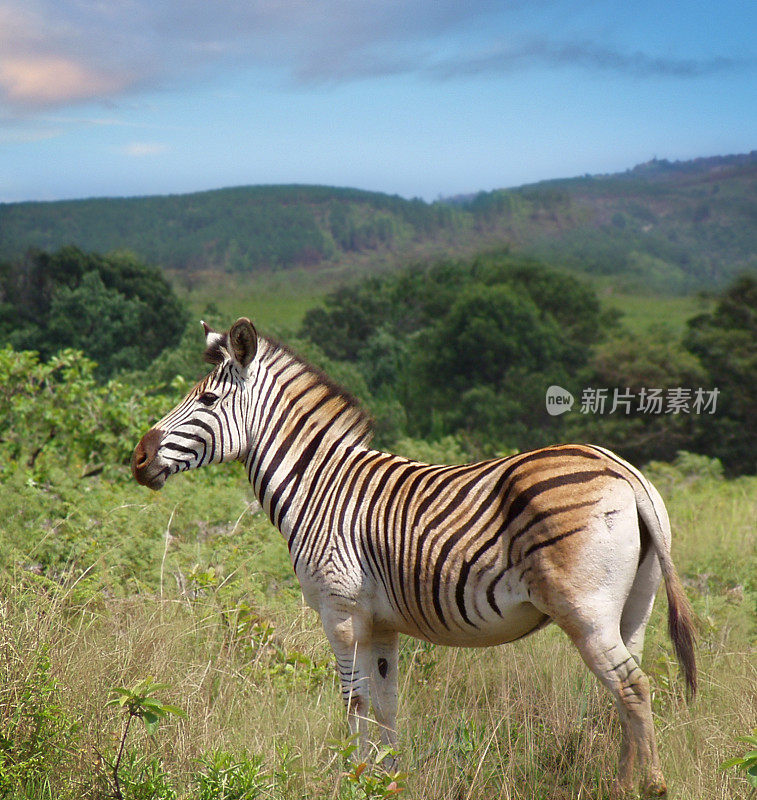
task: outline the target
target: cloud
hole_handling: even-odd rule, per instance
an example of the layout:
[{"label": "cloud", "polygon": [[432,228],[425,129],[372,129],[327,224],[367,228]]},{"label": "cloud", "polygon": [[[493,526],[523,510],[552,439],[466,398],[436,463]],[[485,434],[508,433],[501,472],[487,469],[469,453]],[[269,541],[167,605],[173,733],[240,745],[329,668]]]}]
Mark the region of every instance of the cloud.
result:
[{"label": "cloud", "polygon": [[[461,10],[458,0],[404,0],[400,4],[379,0],[320,0],[316,4],[295,0],[163,0],[121,0],[117,2],[89,0],[0,0],[0,101],[21,110],[60,106],[73,102],[110,98],[141,87],[157,88],[217,62],[260,65],[280,70],[295,82],[308,83],[319,80],[351,80],[383,72],[394,59],[394,46],[436,36],[494,11],[499,0],[469,0]],[[384,46],[388,56],[378,57]],[[403,64],[403,72],[413,65]]]},{"label": "cloud", "polygon": [[[125,34],[126,21],[107,13],[107,4],[89,0],[74,3],[45,0],[0,0],[0,104],[21,112],[32,111],[86,101],[110,98],[138,85],[146,76],[150,60],[140,58],[139,47],[129,47],[130,34]],[[122,9],[128,3],[118,4]]]},{"label": "cloud", "polygon": [[[539,37],[551,17],[573,19],[579,6],[569,0],[409,0],[317,0],[160,0],[0,0],[0,105],[21,113],[94,100],[112,102],[137,89],[160,89],[179,81],[190,82],[209,67],[263,66],[294,87],[362,80],[381,76],[406,74],[443,79],[499,74],[541,66],[558,67],[579,66],[585,69],[647,77],[694,78],[744,67],[742,62],[728,58],[678,59],[595,44],[592,36],[580,40],[575,31],[564,29],[565,42]],[[507,36],[507,44],[496,44],[496,37]]]},{"label": "cloud", "polygon": [[116,117],[57,116],[47,116],[41,118],[45,121],[58,124],[71,125],[82,125],[100,127],[115,127],[144,128],[155,127],[146,123],[123,120]]},{"label": "cloud", "polygon": [[58,137],[63,132],[62,129],[48,128],[41,128],[33,126],[27,127],[18,127],[13,124],[3,126],[1,119],[0,122],[0,145],[13,145],[34,143]]},{"label": "cloud", "polygon": [[156,156],[168,151],[169,147],[165,143],[147,142],[132,142],[123,146],[120,150],[125,155],[138,158]]},{"label": "cloud", "polygon": [[10,103],[36,107],[45,107],[59,103],[83,100],[109,95],[117,92],[124,88],[124,81],[118,78],[111,78],[104,74],[99,74],[83,65],[67,57],[47,56],[30,56],[0,58],[0,87]]},{"label": "cloud", "polygon": [[455,58],[430,66],[427,71],[435,77],[445,79],[492,74],[502,74],[535,66],[564,67],[578,67],[598,72],[609,72],[643,78],[651,77],[696,78],[738,70],[751,65],[750,61],[722,57],[697,59],[680,59],[652,56],[639,52],[626,53],[619,50],[585,41],[573,42],[561,42],[545,40],[534,40],[524,45],[499,47],[476,55]]}]

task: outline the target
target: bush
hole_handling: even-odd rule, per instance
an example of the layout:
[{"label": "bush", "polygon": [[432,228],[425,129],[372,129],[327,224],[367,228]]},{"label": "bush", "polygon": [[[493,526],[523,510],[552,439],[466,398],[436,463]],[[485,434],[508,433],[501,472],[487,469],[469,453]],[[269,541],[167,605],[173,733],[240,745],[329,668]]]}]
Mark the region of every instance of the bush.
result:
[{"label": "bush", "polygon": [[147,391],[138,396],[132,387],[115,378],[102,385],[95,378],[96,364],[77,350],[65,350],[42,363],[38,353],[4,347],[0,354],[0,475],[20,466],[35,469],[39,478],[53,465],[75,466],[84,474],[102,470],[107,466],[127,463],[139,436],[176,401],[184,385],[181,381],[174,384],[175,396],[155,395]]}]

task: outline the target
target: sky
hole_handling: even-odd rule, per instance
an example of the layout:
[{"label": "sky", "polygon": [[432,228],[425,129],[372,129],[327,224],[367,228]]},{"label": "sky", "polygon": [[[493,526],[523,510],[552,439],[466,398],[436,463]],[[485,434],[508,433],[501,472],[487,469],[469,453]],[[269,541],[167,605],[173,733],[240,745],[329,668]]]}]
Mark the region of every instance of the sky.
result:
[{"label": "sky", "polygon": [[622,171],[653,158],[679,160],[757,149],[757,4],[752,0],[675,0],[671,2],[589,0],[0,0],[0,202],[179,193],[238,185],[296,183],[347,186],[428,200],[561,177]]}]

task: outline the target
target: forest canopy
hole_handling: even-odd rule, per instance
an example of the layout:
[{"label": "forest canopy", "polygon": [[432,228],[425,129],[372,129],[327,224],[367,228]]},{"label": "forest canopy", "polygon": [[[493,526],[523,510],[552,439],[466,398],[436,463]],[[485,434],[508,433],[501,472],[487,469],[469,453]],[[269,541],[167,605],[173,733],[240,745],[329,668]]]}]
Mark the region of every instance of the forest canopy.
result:
[{"label": "forest canopy", "polygon": [[[472,260],[421,265],[338,289],[305,315],[301,335],[321,349],[335,370],[357,370],[376,418],[379,445],[404,437],[435,441],[454,436],[464,451],[477,458],[565,441],[592,441],[606,445],[640,465],[652,459],[673,460],[682,449],[719,458],[729,474],[756,472],[757,436],[754,432],[757,363],[757,280],[742,275],[721,296],[714,311],[692,319],[683,338],[673,337],[663,325],[642,338],[629,335],[621,320],[603,310],[593,287],[568,274],[551,269],[533,260],[497,252]],[[545,407],[545,391],[554,384],[570,392],[578,400],[571,414],[551,417]],[[663,403],[654,413],[640,401],[648,392],[678,393],[685,401],[678,411]],[[606,408],[579,411],[585,391],[609,394]],[[615,410],[611,400],[615,391],[635,400]],[[696,398],[715,397],[715,404],[706,413]]]},{"label": "forest canopy", "polygon": [[428,202],[354,189],[303,185],[244,186],[182,195],[12,203],[0,203],[0,259],[18,259],[30,246],[50,251],[71,243],[96,252],[130,251],[171,271],[255,274],[261,271],[336,265],[352,269],[357,261],[401,267],[410,258],[438,256],[469,257],[485,248],[508,242],[512,248],[579,273],[612,280],[616,286],[684,294],[701,289],[722,288],[738,274],[755,266],[756,234],[757,152],[677,163],[654,161],[623,173],[551,181]]},{"label": "forest canopy", "polygon": [[[450,460],[475,459],[567,441],[587,441],[607,445],[636,464],[674,460],[680,450],[719,458],[729,475],[756,472],[757,435],[754,430],[757,365],[754,343],[757,338],[757,280],[748,274],[737,279],[718,299],[711,311],[690,320],[683,336],[673,336],[663,325],[641,336],[631,335],[616,312],[604,310],[594,288],[584,280],[526,257],[499,250],[470,259],[417,264],[339,287],[305,314],[298,341],[288,334],[283,338],[359,396],[376,419],[376,446],[392,450],[402,442],[426,443],[451,454]],[[93,362],[92,377],[101,382],[116,375],[134,385],[137,395],[149,384],[171,394],[175,376],[194,382],[208,369],[201,359],[202,341],[196,325],[189,325],[186,308],[159,271],[122,252],[105,256],[66,247],[54,253],[32,252],[22,261],[0,265],[0,342],[19,351],[36,351],[44,364],[66,349],[78,351]],[[652,413],[640,401],[649,391],[682,392],[687,399],[679,413],[665,405]],[[544,395],[554,385],[576,398],[571,414],[550,415]],[[584,401],[586,394],[605,391],[607,407],[590,409]],[[717,399],[706,413],[692,403],[704,395]],[[617,410],[613,393],[636,399]],[[221,329],[231,322],[211,314],[207,319]]]},{"label": "forest canopy", "polygon": [[98,374],[105,378],[120,370],[145,368],[160,352],[177,344],[188,322],[188,312],[160,271],[141,262],[128,252],[104,256],[69,246],[52,253],[33,251],[20,261],[0,263],[0,341],[10,344],[17,350],[35,350],[44,360],[66,347],[79,350],[98,363]]},{"label": "forest canopy", "polygon": [[417,438],[434,438],[462,432],[476,451],[488,452],[536,446],[555,435],[561,424],[544,411],[544,389],[553,382],[573,387],[576,374],[587,362],[591,345],[603,339],[611,324],[592,289],[569,275],[549,269],[532,260],[500,253],[465,261],[420,265],[337,290],[326,298],[324,307],[311,310],[305,317],[301,334],[322,348],[327,357],[356,364],[380,408],[378,424]]}]

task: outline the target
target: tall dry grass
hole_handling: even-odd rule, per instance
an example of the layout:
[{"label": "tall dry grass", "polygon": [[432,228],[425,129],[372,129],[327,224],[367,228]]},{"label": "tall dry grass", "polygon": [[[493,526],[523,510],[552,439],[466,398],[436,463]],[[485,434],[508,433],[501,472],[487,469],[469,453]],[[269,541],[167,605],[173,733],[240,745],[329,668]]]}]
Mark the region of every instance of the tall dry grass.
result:
[{"label": "tall dry grass", "polygon": [[[126,745],[132,752],[158,759],[178,797],[195,797],[198,759],[216,749],[262,757],[264,771],[276,777],[266,797],[342,799],[356,796],[342,776],[344,765],[329,742],[346,738],[346,725],[328,647],[317,617],[290,591],[274,591],[266,598],[251,588],[231,600],[216,585],[193,599],[173,591],[147,591],[118,598],[97,593],[84,600],[74,591],[16,569],[3,577],[0,605],[1,678],[0,703],[6,724],[45,658],[54,688],[37,700],[58,706],[65,734],[51,726],[50,774],[18,797],[104,798],[101,759],[116,751],[124,721],[105,703],[112,687],[129,685],[148,675],[171,686],[161,697],[185,710],[187,718],[167,720],[153,739],[135,727]],[[616,771],[620,730],[609,700],[560,630],[550,628],[525,641],[486,650],[441,649],[409,640],[403,641],[400,708],[401,768],[407,775],[404,796],[432,800],[606,798]],[[688,587],[702,630],[698,656],[700,687],[697,703],[687,707],[665,626],[665,596],[659,598],[648,636],[644,667],[652,680],[655,726],[671,797],[683,800],[731,800],[750,797],[750,788],[739,775],[718,769],[721,761],[740,752],[735,739],[757,725],[757,659],[755,655],[755,521],[757,517],[757,484],[754,479],[735,482],[713,481],[665,486],[675,530],[674,555]],[[260,572],[251,569],[249,581],[259,580]]]}]

